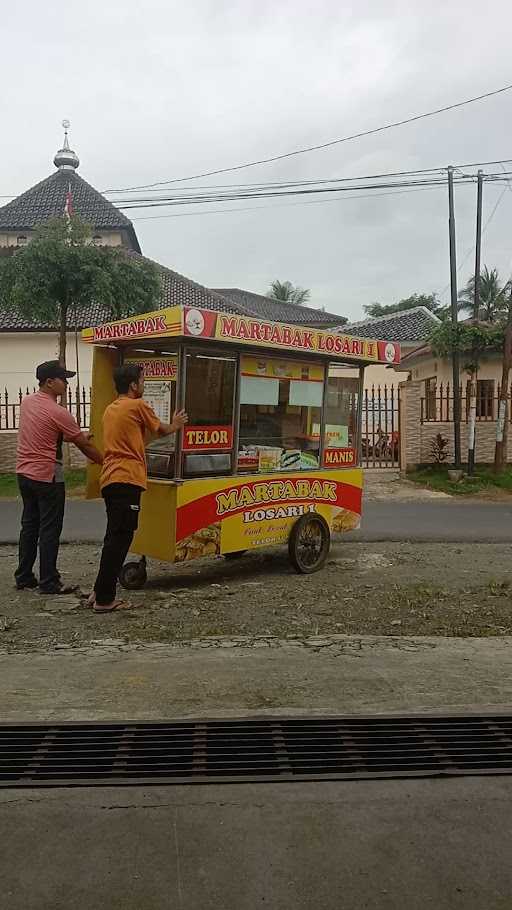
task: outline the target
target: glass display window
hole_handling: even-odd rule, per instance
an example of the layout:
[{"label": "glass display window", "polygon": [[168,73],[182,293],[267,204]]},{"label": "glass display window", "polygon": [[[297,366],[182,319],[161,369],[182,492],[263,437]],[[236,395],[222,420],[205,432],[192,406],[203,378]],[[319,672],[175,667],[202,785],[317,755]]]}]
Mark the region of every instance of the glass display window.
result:
[{"label": "glass display window", "polygon": [[305,470],[319,467],[320,439],[320,421],[324,383],[324,369],[321,365],[282,359],[251,356],[243,356],[241,362],[239,445],[237,466],[238,472],[261,472],[281,470]]},{"label": "glass display window", "polygon": [[360,381],[358,377],[344,375],[340,368],[331,366],[327,380],[324,420],[324,444],[323,467],[349,467],[358,463],[358,446],[357,433],[360,390]]}]

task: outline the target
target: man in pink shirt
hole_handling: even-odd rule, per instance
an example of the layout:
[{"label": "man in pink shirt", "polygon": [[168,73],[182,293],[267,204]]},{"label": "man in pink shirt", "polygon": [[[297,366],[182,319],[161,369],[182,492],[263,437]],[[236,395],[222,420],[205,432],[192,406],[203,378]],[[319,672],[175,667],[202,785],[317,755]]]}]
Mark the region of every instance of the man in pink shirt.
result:
[{"label": "man in pink shirt", "polygon": [[[36,375],[39,382],[39,391],[24,398],[20,410],[16,469],[18,484],[23,501],[22,525],[19,541],[19,563],[15,575],[17,589],[39,587],[41,594],[68,594],[75,589],[63,586],[57,567],[57,560],[65,507],[65,491],[62,458],[62,441],[73,442],[93,463],[102,464],[102,456],[67,409],[58,403],[58,399],[66,394],[67,380],[76,374],[67,370],[57,361],[48,361],[37,366]],[[40,577],[38,582],[33,571],[39,543]]]}]

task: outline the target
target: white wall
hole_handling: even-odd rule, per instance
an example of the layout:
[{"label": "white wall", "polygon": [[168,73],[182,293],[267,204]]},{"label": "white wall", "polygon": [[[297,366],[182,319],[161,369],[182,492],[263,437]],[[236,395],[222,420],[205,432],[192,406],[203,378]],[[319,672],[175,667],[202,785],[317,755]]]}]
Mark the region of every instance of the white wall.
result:
[{"label": "white wall", "polygon": [[[53,332],[42,332],[36,333],[28,332],[20,333],[2,332],[0,336],[0,395],[2,399],[6,388],[10,396],[17,396],[20,386],[25,392],[27,385],[30,391],[36,386],[35,369],[40,362],[58,358],[58,334]],[[79,338],[79,353],[80,383],[88,389],[91,383],[92,361],[92,346],[83,343]],[[75,338],[74,333],[67,333],[67,363],[69,369],[76,370]],[[74,388],[74,379],[69,385]]]},{"label": "white wall", "polygon": [[[93,236],[101,238],[95,242],[99,245],[110,246],[118,246],[122,245],[123,241],[122,235],[120,231],[110,230],[93,230]],[[29,242],[33,236],[33,231],[26,231],[20,230],[15,232],[0,232],[0,247],[9,247],[18,245],[18,237],[22,236],[26,237]]]},{"label": "white wall", "polygon": [[[452,385],[452,364],[448,358],[436,358],[431,353],[424,356],[420,356],[416,359],[409,362],[412,379],[421,381],[430,378],[437,377],[437,385]],[[502,354],[494,353],[481,358],[478,371],[478,379],[494,379],[497,385],[501,380],[502,368]],[[468,379],[468,374],[461,365],[460,374],[461,384],[464,388]],[[463,363],[463,358],[461,358],[461,364]]]}]

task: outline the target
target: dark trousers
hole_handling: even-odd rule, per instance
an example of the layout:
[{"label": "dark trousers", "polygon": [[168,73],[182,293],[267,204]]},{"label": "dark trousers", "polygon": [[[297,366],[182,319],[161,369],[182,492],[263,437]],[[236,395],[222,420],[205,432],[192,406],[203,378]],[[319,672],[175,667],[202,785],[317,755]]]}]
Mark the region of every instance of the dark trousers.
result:
[{"label": "dark trousers", "polygon": [[138,522],[142,489],[135,485],[114,483],[103,488],[102,494],[105,501],[107,516],[107,527],[103,545],[98,575],[94,587],[97,605],[106,606],[115,600],[117,582],[119,574],[131,545]]},{"label": "dark trousers", "polygon": [[32,582],[34,578],[33,568],[35,563],[39,543],[40,571],[40,589],[44,591],[60,583],[60,576],[56,566],[63,522],[65,502],[65,483],[35,481],[22,475],[17,475],[18,483],[23,502],[23,510],[19,543],[19,563],[15,575],[17,584],[21,586]]}]

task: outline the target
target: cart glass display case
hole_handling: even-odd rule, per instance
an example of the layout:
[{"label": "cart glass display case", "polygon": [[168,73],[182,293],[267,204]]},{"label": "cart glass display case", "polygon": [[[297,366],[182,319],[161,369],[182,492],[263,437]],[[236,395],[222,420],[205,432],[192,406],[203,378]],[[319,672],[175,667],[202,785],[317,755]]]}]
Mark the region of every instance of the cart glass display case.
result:
[{"label": "cart glass display case", "polygon": [[242,356],[241,361],[239,443],[237,465],[239,473],[253,473],[274,470],[306,470],[320,467],[320,434],[321,412],[324,389],[324,365],[287,359]]}]

